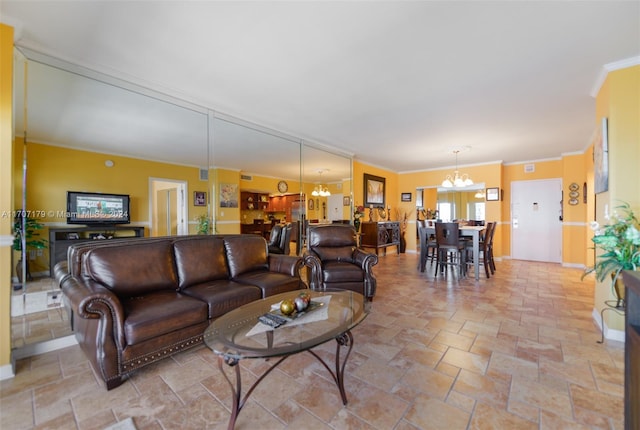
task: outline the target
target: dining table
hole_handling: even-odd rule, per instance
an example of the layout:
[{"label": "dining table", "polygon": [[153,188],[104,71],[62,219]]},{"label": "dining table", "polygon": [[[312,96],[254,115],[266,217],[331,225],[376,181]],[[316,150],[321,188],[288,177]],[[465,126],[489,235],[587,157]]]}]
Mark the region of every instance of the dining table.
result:
[{"label": "dining table", "polygon": [[[475,277],[476,281],[480,279],[480,269],[479,260],[480,246],[479,246],[482,235],[486,228],[485,226],[460,226],[459,231],[460,236],[472,237],[473,241],[473,260]],[[435,234],[435,225],[428,225],[425,227],[419,227],[425,229],[425,234],[423,237],[427,238]],[[420,243],[421,251],[422,256],[422,249],[426,249],[427,243]]]}]

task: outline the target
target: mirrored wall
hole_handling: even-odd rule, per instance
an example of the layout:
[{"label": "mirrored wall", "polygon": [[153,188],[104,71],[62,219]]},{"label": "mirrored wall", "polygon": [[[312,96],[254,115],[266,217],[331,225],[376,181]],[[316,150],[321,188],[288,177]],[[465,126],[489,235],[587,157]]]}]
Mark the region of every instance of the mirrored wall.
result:
[{"label": "mirrored wall", "polygon": [[482,183],[465,189],[458,189],[438,188],[437,195],[437,205],[439,218],[446,222],[456,220],[485,220],[485,202],[484,187]]},{"label": "mirrored wall", "polygon": [[[51,267],[64,257],[63,247],[73,240],[92,238],[93,232],[66,224],[67,191],[130,194],[130,225],[108,232],[114,236],[129,235],[125,227],[142,227],[146,236],[199,233],[205,219],[210,233],[241,233],[260,220],[267,225],[277,222],[297,222],[299,227],[293,239],[293,252],[302,252],[305,221],[324,222],[349,222],[352,214],[352,156],[280,132],[256,125],[171,96],[24,49],[16,50],[15,103],[14,198],[16,209],[27,208],[41,226],[40,237],[50,242],[42,250],[26,248],[25,254],[33,281],[27,280],[22,289],[14,291],[12,303],[13,348],[70,334],[68,316],[59,306],[61,297],[51,278]],[[36,295],[46,310],[34,312],[28,309],[32,296]],[[326,189],[331,195],[314,196],[314,190]]]}]

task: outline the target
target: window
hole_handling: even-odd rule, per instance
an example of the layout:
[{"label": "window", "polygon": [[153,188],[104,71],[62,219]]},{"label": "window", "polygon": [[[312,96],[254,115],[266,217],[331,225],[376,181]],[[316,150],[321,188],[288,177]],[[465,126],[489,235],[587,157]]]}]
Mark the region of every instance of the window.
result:
[{"label": "window", "polygon": [[454,210],[455,206],[451,203],[447,202],[442,202],[437,204],[438,218],[442,220],[442,222],[450,222],[453,218]]}]

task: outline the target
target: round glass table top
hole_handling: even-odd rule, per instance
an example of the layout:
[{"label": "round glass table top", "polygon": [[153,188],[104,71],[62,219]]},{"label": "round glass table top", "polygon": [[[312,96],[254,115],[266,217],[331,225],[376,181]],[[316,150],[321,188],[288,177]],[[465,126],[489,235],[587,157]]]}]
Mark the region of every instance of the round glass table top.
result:
[{"label": "round glass table top", "polygon": [[[350,330],[364,320],[369,310],[369,304],[361,294],[346,290],[298,290],[268,297],[264,299],[252,302],[233,310],[214,320],[204,333],[205,344],[217,354],[236,359],[249,358],[260,358],[287,355],[307,350],[337,337]],[[257,319],[268,312],[281,316],[279,304],[284,300],[296,298],[301,292],[307,292],[311,297],[311,303],[307,310],[289,317],[283,325],[273,328]]]}]

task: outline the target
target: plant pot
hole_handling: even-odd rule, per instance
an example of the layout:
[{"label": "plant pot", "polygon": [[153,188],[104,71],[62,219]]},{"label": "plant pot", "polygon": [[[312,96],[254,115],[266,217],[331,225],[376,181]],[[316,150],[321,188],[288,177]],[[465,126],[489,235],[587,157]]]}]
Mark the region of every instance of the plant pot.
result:
[{"label": "plant pot", "polygon": [[[25,283],[25,279],[23,279],[22,261],[21,259],[17,262],[16,269],[16,273],[18,280],[18,284],[21,288],[24,283]],[[30,272],[29,264],[29,260],[27,258],[26,263],[26,281],[33,281],[33,278]],[[15,288],[18,289],[20,288]]]},{"label": "plant pot", "polygon": [[400,253],[405,253],[406,251],[406,240],[403,234],[400,238]]},{"label": "plant pot", "polygon": [[360,219],[354,219],[354,226],[356,230],[356,232],[359,232],[361,222]]},{"label": "plant pot", "polygon": [[[625,305],[625,286],[621,274],[613,284],[613,290],[615,294],[617,301],[616,308],[623,308]],[[611,276],[613,282],[614,275],[612,272]]]}]

